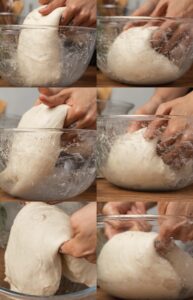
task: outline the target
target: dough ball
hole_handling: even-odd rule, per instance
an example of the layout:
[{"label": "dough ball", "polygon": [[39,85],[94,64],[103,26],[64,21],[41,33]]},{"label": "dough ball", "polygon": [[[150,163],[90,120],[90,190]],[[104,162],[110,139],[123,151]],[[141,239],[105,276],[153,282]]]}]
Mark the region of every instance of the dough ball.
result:
[{"label": "dough ball", "polygon": [[171,82],[179,78],[186,70],[182,70],[165,56],[157,52],[152,48],[151,43],[151,37],[154,32],[159,28],[157,27],[135,27],[121,33],[115,40],[109,50],[107,57],[107,67],[108,71],[113,77],[119,81],[134,84],[142,84],[146,85],[151,84],[160,84],[164,83]]},{"label": "dough ball", "polygon": [[[62,57],[63,45],[58,33],[58,26],[63,13],[66,8],[62,7],[57,8],[45,17],[38,11],[45,6],[41,6],[29,13],[25,19],[23,24],[29,26],[21,30],[18,43],[17,55],[17,59],[19,75],[24,83],[24,85],[31,86],[45,86],[53,85],[59,82],[62,75]],[[52,26],[49,28],[43,27],[45,26]]]},{"label": "dough ball", "polygon": [[[6,169],[0,173],[0,187],[5,191],[13,196],[35,200],[37,198],[36,193],[39,194],[39,190],[38,188],[48,175],[49,176],[54,171],[55,165],[60,153],[60,145],[61,133],[56,134],[56,132],[38,130],[33,132],[28,131],[15,132],[10,152]],[[63,127],[69,106],[65,105],[61,105],[54,108],[48,108],[46,105],[42,104],[33,107],[23,115],[18,126],[19,129],[42,128],[42,129],[46,128],[61,129]]]},{"label": "dough ball", "polygon": [[[156,233],[137,232],[132,231],[128,232],[124,232],[116,235],[105,244],[99,256],[97,264],[98,266],[98,283],[101,288],[113,296],[126,299],[151,299],[155,300],[172,299],[178,299],[182,289],[191,289],[192,294],[192,287],[193,271],[191,271],[191,265],[193,264],[193,260],[190,256],[179,249],[175,253],[171,252],[170,255],[171,259],[175,261],[173,264],[168,260],[158,255],[154,246],[154,241],[157,235]],[[185,277],[189,278],[188,283],[185,287],[183,279],[179,276],[182,275],[183,271],[178,272],[180,268],[176,266],[178,265],[184,268]],[[190,263],[192,263],[185,270],[184,265]],[[179,261],[183,258],[183,262]]]},{"label": "dough ball", "polygon": [[11,290],[31,295],[44,296],[54,295],[59,287],[62,274],[71,281],[85,284],[89,286],[95,285],[96,275],[95,265],[88,262],[84,259],[76,258],[59,254],[59,249],[62,244],[71,238],[72,233],[69,216],[62,210],[54,206],[39,202],[28,204],[20,211],[16,217],[12,227],[5,255],[6,281],[11,285]]},{"label": "dough ball", "polygon": [[118,138],[112,146],[106,164],[102,170],[103,174],[108,181],[118,186],[129,189],[149,191],[166,191],[184,187],[192,182],[193,162],[192,160],[179,170],[175,170],[166,165],[156,151],[157,139],[149,141],[144,138],[146,127],[133,133],[128,133]]}]

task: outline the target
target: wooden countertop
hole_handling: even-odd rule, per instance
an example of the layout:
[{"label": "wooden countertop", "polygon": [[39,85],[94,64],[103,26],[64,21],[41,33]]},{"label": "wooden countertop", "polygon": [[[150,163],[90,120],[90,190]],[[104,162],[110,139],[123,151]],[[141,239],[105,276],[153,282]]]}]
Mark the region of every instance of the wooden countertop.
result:
[{"label": "wooden countertop", "polygon": [[[86,71],[82,77],[76,82],[71,86],[78,87],[96,87],[96,76],[97,70],[96,72],[96,67],[90,66]],[[11,85],[7,82],[0,78],[0,87],[10,87]]]},{"label": "wooden countertop", "polygon": [[[105,292],[99,288],[97,290],[97,300],[112,300],[119,299],[114,297],[113,297],[109,295]],[[193,298],[192,298],[188,300],[193,300]]]},{"label": "wooden countertop", "polygon": [[[93,183],[91,187],[88,190],[81,194],[75,197],[64,200],[67,202],[72,202],[70,201],[76,202],[85,201],[92,202],[96,201],[96,183]],[[0,189],[0,202],[5,201],[27,201],[27,200],[16,198],[9,195]]]},{"label": "wooden countertop", "polygon": [[[163,85],[159,85],[161,86],[172,87],[189,87],[193,86],[193,65],[192,67],[186,74],[176,81],[175,82]],[[97,74],[97,86],[100,87],[129,87],[130,85],[123,84],[112,80],[110,79],[100,71],[98,71]],[[155,86],[158,87],[158,85]]]},{"label": "wooden countertop", "polygon": [[111,184],[106,180],[104,179],[97,179],[97,202],[120,201],[144,201],[153,202],[164,201],[168,201],[193,200],[193,185],[178,191],[166,192],[139,192],[122,189]]}]

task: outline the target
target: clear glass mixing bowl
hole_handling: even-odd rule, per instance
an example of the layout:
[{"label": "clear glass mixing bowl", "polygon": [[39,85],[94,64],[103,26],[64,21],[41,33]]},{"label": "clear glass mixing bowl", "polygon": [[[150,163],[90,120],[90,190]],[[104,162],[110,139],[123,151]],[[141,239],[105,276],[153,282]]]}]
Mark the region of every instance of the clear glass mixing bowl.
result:
[{"label": "clear glass mixing bowl", "polygon": [[[193,137],[193,118],[184,116],[124,115],[112,115],[110,116],[99,116],[97,123],[97,169],[100,174],[113,184],[126,189],[140,191],[168,191],[180,189],[193,184],[193,147],[192,143]],[[147,128],[154,120],[160,124],[154,132],[154,137],[151,139],[147,137],[144,138]],[[163,135],[168,125],[170,126],[175,119],[175,124],[180,123],[182,126],[177,130],[172,126],[170,135],[164,139]],[[137,136],[137,146],[131,139],[131,134]],[[150,152],[146,149],[149,148],[149,143],[151,143]],[[121,155],[115,151],[122,151]],[[122,149],[125,142],[127,144]],[[148,145],[144,146],[147,141]]]},{"label": "clear glass mixing bowl", "polygon": [[[23,156],[26,163],[26,168],[29,168],[30,163],[30,161],[34,155],[41,155],[41,149],[33,148],[33,144],[43,143],[49,143],[51,148],[56,149],[56,161],[51,163],[53,168],[49,169],[48,175],[46,172],[38,183],[35,179],[30,179],[31,174],[35,171],[29,170],[28,187],[25,193],[21,195],[11,195],[13,196],[33,201],[62,201],[78,195],[85,191],[93,182],[95,178],[95,170],[96,172],[95,162],[96,130],[72,129],[55,130],[53,129],[16,129],[0,129],[0,175],[8,167],[9,170],[9,158],[11,161],[12,153],[12,146],[14,145],[14,154],[20,160],[16,163],[19,168],[20,161],[22,165]],[[18,146],[20,140],[24,139],[26,144],[22,146]],[[36,170],[46,167],[44,161],[44,166],[40,164],[38,168],[36,165]],[[50,164],[51,157],[47,153],[47,163]],[[29,152],[29,150],[30,144],[36,153]],[[0,187],[5,190],[4,186],[0,179]],[[17,179],[18,172],[21,174],[17,168],[15,175]],[[5,191],[10,194],[9,187],[7,187]],[[58,147],[58,137],[61,144]],[[55,157],[55,150],[53,154]],[[28,160],[29,164],[27,165]]]},{"label": "clear glass mixing bowl", "polygon": [[[98,251],[97,249],[98,263],[98,284],[99,288],[97,292],[98,296],[104,299],[111,299],[109,295],[119,298],[137,300],[142,299],[140,300],[152,299],[156,300],[171,299],[191,299],[193,293],[192,284],[190,288],[190,282],[193,282],[193,274],[190,265],[183,262],[183,258],[172,254],[172,246],[174,242],[185,254],[189,254],[189,259],[193,258],[193,241],[189,241],[183,242],[176,237],[171,235],[171,242],[170,246],[164,246],[165,248],[161,249],[159,245],[159,238],[157,244],[155,241],[155,249],[159,255],[165,259],[170,261],[171,265],[178,265],[176,269],[181,275],[181,285],[178,292],[178,296],[172,298],[170,293],[167,298],[156,291],[159,290],[160,281],[167,288],[167,282],[164,282],[164,275],[160,269],[154,277],[158,277],[159,284],[155,285],[155,281],[151,287],[151,282],[153,275],[152,273],[155,267],[154,262],[148,261],[145,260],[145,255],[150,254],[149,259],[151,259],[152,251],[148,243],[144,244],[144,248],[140,243],[142,240],[136,245],[136,251],[134,256],[136,260],[136,268],[140,268],[141,260],[144,254],[144,266],[142,268],[144,272],[143,274],[137,271],[130,282],[129,278],[132,266],[126,266],[127,260],[124,244],[122,242],[121,235],[129,232],[132,234],[142,231],[146,234],[154,233],[156,238],[161,226],[169,226],[177,224],[181,224],[181,230],[185,232],[187,230],[193,230],[193,219],[183,216],[172,216],[150,215],[134,215],[111,215],[107,216],[99,215],[97,223]],[[118,246],[119,252],[118,254],[117,251],[108,254],[112,261],[106,262],[106,269],[101,269],[101,260],[100,255],[106,248],[109,240],[105,234],[107,227],[112,225],[117,229],[119,228],[110,241],[116,238],[116,247],[114,243],[114,249]],[[132,290],[133,286],[137,287],[135,297],[122,297],[116,289],[128,290],[128,291]],[[117,268],[118,268],[119,263],[125,264],[128,274],[126,279],[121,278]],[[144,274],[150,281],[147,280],[147,285],[146,296],[141,292],[141,288],[144,288]],[[186,287],[187,279],[184,274],[188,274],[189,288]],[[104,278],[109,271],[108,285]],[[114,276],[112,273],[116,274],[116,281]],[[148,268],[149,263],[149,269],[145,271],[145,268]],[[179,261],[175,261],[177,257]],[[114,265],[115,270],[112,269]],[[147,290],[149,290],[149,296]],[[152,295],[154,292],[154,298]],[[130,236],[127,237],[129,240]],[[140,245],[142,246],[139,250]],[[143,237],[138,238],[142,239]]]},{"label": "clear glass mixing bowl", "polygon": [[[127,84],[146,86],[165,84],[176,80],[183,76],[192,65],[193,59],[193,44],[192,23],[192,19],[168,18],[136,17],[114,16],[106,17],[98,17],[97,36],[97,64],[99,69],[106,75],[113,80]],[[142,28],[146,30],[149,27],[157,27],[156,31],[157,37],[156,43],[153,47],[152,45],[155,41],[151,32],[150,41],[151,45],[155,54],[162,53],[155,60],[152,56],[152,53],[147,57],[143,55],[149,52],[142,46],[142,37],[135,34],[129,39],[129,43],[125,35],[120,38],[119,36],[124,30],[124,26],[128,24],[133,29]],[[127,49],[132,48],[133,58],[131,59],[126,55]],[[118,49],[118,42],[116,43],[118,36],[119,38],[119,46],[122,42],[122,48],[115,55],[115,48]],[[160,77],[160,68],[164,69],[164,73]],[[163,30],[162,26],[167,23],[169,26]],[[168,64],[170,61],[172,64],[172,71]],[[135,54],[137,57],[134,61]],[[164,41],[165,49],[162,41]],[[139,44],[139,50],[137,50]]]},{"label": "clear glass mixing bowl", "polygon": [[[14,292],[10,290],[8,285],[4,281],[5,276],[4,272],[4,256],[5,250],[9,235],[10,230],[14,220],[17,214],[21,209],[24,206],[18,202],[1,202],[0,205],[0,299],[3,300],[72,300],[76,299],[87,300],[94,300],[96,296],[96,287],[91,287],[89,288],[84,285],[80,284],[73,283],[65,279],[62,279],[60,289],[56,295],[48,297],[42,297],[26,295]],[[61,204],[59,208],[62,208]]]},{"label": "clear glass mixing bowl", "polygon": [[[49,87],[53,86],[62,87],[71,85],[81,77],[87,68],[94,52],[95,44],[96,30],[93,28],[66,26],[53,27],[55,26],[43,26],[9,25],[0,25],[0,76],[14,86],[18,86],[22,87],[27,86],[45,86]],[[21,69],[21,64],[19,68],[17,52],[19,39],[21,33],[29,34],[29,40],[33,31],[34,35],[40,31],[43,36],[44,30],[46,35],[54,31],[58,31],[59,53],[58,63],[53,66],[52,70],[47,70],[45,75],[45,66],[42,65],[42,76],[46,77],[41,83],[39,77],[31,83],[28,80],[28,76],[23,76]],[[40,63],[42,54],[44,57],[50,57],[50,49],[44,49],[39,58],[29,53],[34,61],[35,65]],[[58,56],[58,47],[54,44],[51,46],[56,48],[56,56]],[[52,73],[57,74],[57,78],[53,78]],[[33,68],[28,72],[37,72]],[[41,70],[41,66],[39,65],[39,70]]]}]

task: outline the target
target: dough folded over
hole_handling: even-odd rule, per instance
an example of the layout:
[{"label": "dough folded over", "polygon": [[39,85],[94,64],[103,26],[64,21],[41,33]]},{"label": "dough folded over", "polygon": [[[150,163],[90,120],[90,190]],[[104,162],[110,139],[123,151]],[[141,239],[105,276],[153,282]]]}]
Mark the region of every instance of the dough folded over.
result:
[{"label": "dough folded over", "polygon": [[62,274],[71,281],[85,284],[93,287],[96,283],[96,265],[90,263],[84,259],[76,258],[66,255],[59,254],[59,249],[62,244],[71,238],[72,234],[69,216],[62,210],[54,206],[39,202],[28,204],[20,211],[16,217],[12,227],[5,255],[6,281],[11,285],[11,290],[31,295],[46,296],[54,295],[58,290]]},{"label": "dough folded over", "polygon": [[[15,131],[13,139],[12,148],[10,151],[8,163],[6,169],[0,173],[0,187],[8,193],[14,196],[35,200],[33,197],[33,191],[36,186],[44,180],[46,176],[50,175],[53,171],[60,152],[60,141],[62,132],[58,132],[42,130],[38,130],[39,128],[46,129],[50,128],[55,129],[59,129],[63,128],[68,109],[68,105],[62,105],[52,108],[48,108],[46,105],[42,104],[32,108],[24,114],[18,126],[19,129],[29,129],[29,131]],[[36,131],[30,130],[32,128],[37,129]]]},{"label": "dough folded over", "polygon": [[107,68],[109,73],[116,79],[123,82],[137,84],[159,84],[164,83],[171,82],[179,78],[187,69],[181,69],[171,61],[165,56],[157,52],[152,48],[151,41],[152,34],[159,28],[155,26],[150,27],[135,27],[121,33],[115,40],[111,46],[108,53],[107,58]]},{"label": "dough folded over", "polygon": [[[59,81],[62,75],[62,55],[63,47],[62,42],[59,37],[58,28],[59,23],[63,13],[66,8],[62,7],[57,8],[47,16],[44,16],[38,12],[45,6],[41,6],[43,7],[39,7],[28,14],[23,23],[24,27],[21,31],[18,42],[17,59],[19,73],[25,85],[32,86],[46,86],[53,85]],[[49,27],[43,27],[45,26],[51,26]]]},{"label": "dough folded over", "polygon": [[128,231],[116,235],[106,243],[101,251],[97,262],[98,270],[98,283],[101,288],[113,296],[125,299],[151,299],[155,300],[172,299],[178,299],[182,291],[184,296],[188,297],[192,296],[193,290],[192,282],[193,278],[193,260],[191,256],[180,249],[176,246],[167,254],[166,258],[161,257],[155,250],[154,243],[157,234],[152,232],[140,232]]},{"label": "dough folded over", "polygon": [[119,137],[112,146],[106,164],[102,170],[103,174],[108,181],[118,186],[125,188],[137,190],[141,190],[158,191],[156,190],[165,191],[184,187],[192,182],[193,163],[192,159],[183,167],[179,170],[174,170],[164,163],[161,157],[157,153],[156,149],[157,145],[157,138],[149,141],[144,138],[146,127],[133,133],[128,133]]}]

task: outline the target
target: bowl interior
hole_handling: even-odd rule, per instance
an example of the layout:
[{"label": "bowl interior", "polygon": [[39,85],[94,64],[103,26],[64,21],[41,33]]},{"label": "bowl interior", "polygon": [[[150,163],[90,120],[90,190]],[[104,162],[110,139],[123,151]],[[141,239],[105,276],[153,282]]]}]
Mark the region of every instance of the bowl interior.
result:
[{"label": "bowl interior", "polygon": [[[5,277],[5,269],[4,256],[7,243],[9,237],[9,233],[12,226],[14,220],[18,212],[20,211],[24,204],[20,203],[16,201],[14,202],[4,202],[0,203],[0,300],[3,296],[1,295],[2,289],[5,289],[5,292],[7,292],[11,298],[7,299],[20,299],[18,295],[22,296],[22,295],[11,291],[9,287],[9,284],[4,281]],[[75,295],[78,297],[86,296],[94,292],[94,288],[89,288],[85,285],[71,282],[64,277],[62,277],[60,284],[59,290],[57,291],[56,295],[51,297],[52,300],[64,299],[60,296],[71,296]],[[31,295],[23,295],[22,299],[31,299]],[[32,299],[46,299],[43,297],[37,297],[37,296]],[[63,205],[61,203],[60,208],[63,208]]]}]

